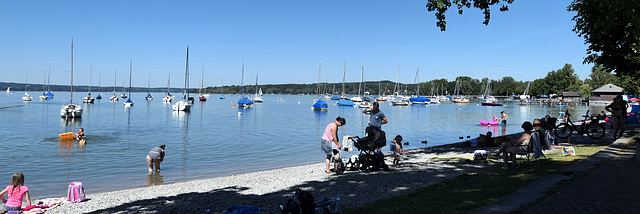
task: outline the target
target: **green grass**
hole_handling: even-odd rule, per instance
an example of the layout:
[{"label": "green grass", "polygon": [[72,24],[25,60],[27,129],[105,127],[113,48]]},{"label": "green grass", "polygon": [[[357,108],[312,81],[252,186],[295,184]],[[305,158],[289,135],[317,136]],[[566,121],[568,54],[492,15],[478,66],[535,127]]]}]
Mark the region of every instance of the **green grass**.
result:
[{"label": "green grass", "polygon": [[547,154],[548,161],[543,160],[537,168],[524,163],[519,168],[507,169],[501,169],[502,164],[487,167],[483,170],[476,173],[462,175],[456,178],[421,188],[410,194],[369,203],[359,207],[347,209],[342,209],[344,213],[439,213],[467,213],[494,202],[546,176],[557,173],[561,169],[588,157],[606,147],[598,145],[596,146],[581,146],[575,147],[576,156],[561,156],[560,150]]}]

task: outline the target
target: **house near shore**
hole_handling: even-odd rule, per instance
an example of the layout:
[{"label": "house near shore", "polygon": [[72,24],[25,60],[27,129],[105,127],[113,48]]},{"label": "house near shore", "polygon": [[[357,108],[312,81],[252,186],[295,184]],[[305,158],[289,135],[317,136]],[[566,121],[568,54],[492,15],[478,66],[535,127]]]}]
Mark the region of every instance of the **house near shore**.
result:
[{"label": "house near shore", "polygon": [[590,97],[589,98],[589,103],[598,104],[607,104],[612,102],[614,97],[618,95],[623,95],[623,93],[624,89],[618,86],[611,84],[606,84],[602,86],[591,91],[592,96]]},{"label": "house near shore", "polygon": [[581,97],[579,92],[562,92],[561,97],[562,95],[562,100],[566,102],[579,102]]}]

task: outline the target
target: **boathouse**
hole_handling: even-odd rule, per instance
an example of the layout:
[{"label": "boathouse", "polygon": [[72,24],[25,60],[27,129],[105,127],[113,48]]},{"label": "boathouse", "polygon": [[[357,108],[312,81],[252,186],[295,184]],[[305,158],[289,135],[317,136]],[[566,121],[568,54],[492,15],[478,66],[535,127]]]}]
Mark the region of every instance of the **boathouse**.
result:
[{"label": "boathouse", "polygon": [[608,103],[612,102],[613,98],[618,95],[622,95],[624,90],[624,89],[618,86],[611,84],[606,84],[602,86],[591,91],[591,95],[593,95],[589,98],[589,102],[601,102]]}]

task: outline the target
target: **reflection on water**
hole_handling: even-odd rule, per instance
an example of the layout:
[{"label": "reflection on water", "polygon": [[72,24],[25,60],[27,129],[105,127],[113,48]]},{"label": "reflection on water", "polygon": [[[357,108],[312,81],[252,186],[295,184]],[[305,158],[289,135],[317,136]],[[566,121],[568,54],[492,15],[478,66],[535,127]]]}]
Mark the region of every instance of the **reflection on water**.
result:
[{"label": "reflection on water", "polygon": [[156,185],[160,185],[164,183],[164,176],[159,172],[150,172],[146,179],[145,183],[150,186]]},{"label": "reflection on water", "polygon": [[79,125],[82,120],[82,118],[67,118],[59,117],[61,118],[60,121],[61,126],[67,128],[67,130],[72,130],[72,129],[74,126]]}]

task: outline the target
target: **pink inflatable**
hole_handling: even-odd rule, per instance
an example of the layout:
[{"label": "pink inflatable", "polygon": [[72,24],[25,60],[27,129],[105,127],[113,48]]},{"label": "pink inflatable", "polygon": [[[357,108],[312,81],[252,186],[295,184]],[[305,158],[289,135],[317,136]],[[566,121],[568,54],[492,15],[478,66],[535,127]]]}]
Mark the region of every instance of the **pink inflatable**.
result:
[{"label": "pink inflatable", "polygon": [[480,124],[483,125],[499,125],[499,123],[498,118],[494,116],[492,121],[486,121],[481,119],[481,120]]}]

